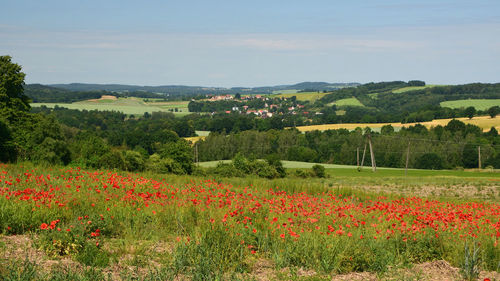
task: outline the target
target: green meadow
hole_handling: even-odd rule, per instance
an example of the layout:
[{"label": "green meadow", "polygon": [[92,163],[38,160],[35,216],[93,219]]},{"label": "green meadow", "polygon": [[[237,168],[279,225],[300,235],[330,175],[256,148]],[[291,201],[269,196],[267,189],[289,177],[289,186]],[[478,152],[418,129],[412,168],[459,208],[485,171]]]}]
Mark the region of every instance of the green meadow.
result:
[{"label": "green meadow", "polygon": [[[70,109],[85,110],[114,111],[118,111],[128,115],[142,115],[146,112],[150,113],[155,112],[172,112],[177,116],[181,116],[189,114],[187,106],[188,102],[181,101],[167,102],[146,102],[142,99],[136,98],[120,98],[115,100],[105,99],[77,102],[68,104],[66,103],[31,103],[31,107],[36,107],[45,106],[51,108],[58,106]],[[177,112],[175,112],[175,108],[177,108]]]},{"label": "green meadow", "polygon": [[440,102],[441,107],[456,108],[464,108],[472,106],[473,107],[477,110],[486,110],[493,106],[500,106],[500,99],[470,99],[466,100],[459,100]]}]

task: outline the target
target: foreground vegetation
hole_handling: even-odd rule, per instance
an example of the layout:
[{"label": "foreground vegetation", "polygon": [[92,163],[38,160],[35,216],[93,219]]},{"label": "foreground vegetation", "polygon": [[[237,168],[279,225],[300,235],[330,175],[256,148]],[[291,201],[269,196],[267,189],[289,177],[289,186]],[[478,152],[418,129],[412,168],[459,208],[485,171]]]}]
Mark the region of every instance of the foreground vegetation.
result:
[{"label": "foreground vegetation", "polygon": [[[27,234],[41,257],[37,261],[43,265],[48,260],[63,260],[70,269],[67,274],[103,277],[108,273],[117,280],[126,266],[134,268],[134,274],[143,278],[170,280],[181,277],[190,280],[247,280],[256,277],[255,265],[266,261],[274,270],[272,279],[290,279],[289,275],[280,276],[280,268],[295,272],[300,268],[310,271],[315,279],[355,271],[375,272],[382,276],[388,272],[390,267],[407,267],[417,263],[441,259],[465,270],[464,260],[472,249],[477,249],[475,267],[482,270],[497,271],[500,260],[498,219],[500,215],[497,192],[492,201],[472,199],[458,189],[459,197],[446,197],[436,200],[429,196],[418,197],[376,192],[356,187],[373,181],[383,184],[388,178],[354,178],[337,186],[338,178],[308,180],[294,179],[279,179],[271,181],[256,178],[222,179],[216,181],[208,178],[146,174],[132,174],[110,171],[88,171],[77,168],[43,168],[26,165],[2,165],[0,169],[0,230],[7,238]],[[0,266],[2,277],[11,274],[10,270],[30,265],[33,261],[21,256],[10,255]],[[485,181],[480,180],[482,189],[498,189],[498,184],[487,179],[500,179],[492,173]],[[456,177],[443,177],[438,185],[455,189]],[[413,175],[410,186],[419,190],[428,188]],[[473,185],[477,178],[473,176],[469,179],[460,178],[460,182]],[[52,269],[43,267],[34,270],[34,274],[44,274]],[[61,269],[55,266],[53,274]]]}]

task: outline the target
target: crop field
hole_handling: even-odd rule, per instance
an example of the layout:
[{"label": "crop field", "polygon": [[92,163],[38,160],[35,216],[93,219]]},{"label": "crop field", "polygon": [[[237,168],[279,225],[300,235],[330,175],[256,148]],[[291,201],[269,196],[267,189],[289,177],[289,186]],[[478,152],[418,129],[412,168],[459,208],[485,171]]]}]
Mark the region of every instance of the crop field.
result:
[{"label": "crop field", "polygon": [[441,107],[458,108],[464,108],[472,106],[473,107],[477,110],[486,110],[493,106],[500,106],[500,99],[470,99],[466,100],[460,100],[441,102],[440,105]]},{"label": "crop field", "polygon": [[321,98],[330,93],[316,92],[298,92],[294,93],[283,93],[275,95],[273,93],[272,97],[280,97],[289,98],[293,96],[296,96],[298,101],[314,101]]},{"label": "crop field", "polygon": [[[355,123],[333,124],[316,125],[304,126],[298,126],[297,129],[303,132],[317,130],[321,131],[335,129],[344,129],[353,130],[358,127],[363,128],[368,127],[373,129],[380,128],[386,125],[390,125],[397,129],[402,127],[406,127],[413,126],[419,124],[426,126],[427,128],[434,127],[439,125],[444,126],[449,123],[452,119],[437,119],[432,121],[416,123],[404,123],[406,124],[398,123]],[[488,117],[490,116],[479,116],[471,119],[467,118],[455,118],[467,124],[472,124],[478,126],[484,130],[482,131],[489,131],[491,127],[495,127],[498,131],[500,128],[500,116],[493,118]]]},{"label": "crop field", "polygon": [[177,107],[179,112],[172,112],[175,114],[180,116],[188,114],[187,102],[182,101],[180,102],[144,102],[144,99],[131,97],[132,98],[104,99],[90,100],[72,103],[71,104],[59,103],[31,103],[32,107],[46,106],[50,108],[57,106],[71,109],[84,110],[116,111],[120,111],[128,115],[142,115],[146,112],[150,113],[155,112],[169,112]]},{"label": "crop field", "polygon": [[[429,196],[416,196],[419,190],[429,188],[424,185],[409,185],[416,193],[407,196],[385,193],[368,187],[384,183],[387,179],[358,179],[339,184],[335,178],[311,180],[289,179],[268,180],[251,178],[214,180],[207,178],[121,173],[110,171],[86,171],[78,168],[46,169],[3,164],[0,168],[0,254],[5,258],[0,261],[0,272],[10,272],[19,279],[126,280],[352,280],[354,271],[361,272],[362,280],[376,280],[377,276],[393,280],[431,278],[426,270],[439,260],[451,273],[441,280],[461,280],[458,269],[471,252],[475,251],[482,278],[500,278],[498,271],[500,256],[498,241],[500,235],[498,193],[489,201],[470,198],[455,184],[457,177],[444,177],[438,185],[456,191],[460,198],[433,198]],[[489,175],[477,180],[459,179],[468,185],[474,185],[483,190],[498,190],[497,178]],[[366,185],[366,190],[349,184]]]}]

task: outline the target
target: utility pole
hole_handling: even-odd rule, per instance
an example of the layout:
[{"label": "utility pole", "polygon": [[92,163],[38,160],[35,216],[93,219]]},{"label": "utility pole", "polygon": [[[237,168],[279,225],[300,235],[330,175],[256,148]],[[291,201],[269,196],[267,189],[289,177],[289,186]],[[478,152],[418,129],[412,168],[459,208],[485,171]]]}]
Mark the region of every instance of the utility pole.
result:
[{"label": "utility pole", "polygon": [[481,168],[481,153],[480,146],[478,146],[478,167],[480,171]]},{"label": "utility pole", "polygon": [[196,141],[195,146],[195,161],[197,165],[198,167],[199,165],[198,150],[198,144]]},{"label": "utility pole", "polygon": [[357,156],[356,155],[357,159],[357,166],[359,170],[359,147],[357,147],[357,148],[356,152],[357,150],[356,154]]},{"label": "utility pole", "polygon": [[375,172],[376,172],[376,166],[374,153],[371,141],[371,136],[372,135],[368,134],[368,139],[370,150],[371,159],[372,165],[372,171]]},{"label": "utility pole", "polygon": [[408,145],[406,159],[405,172],[405,176],[407,176],[408,165],[409,161],[410,147],[410,142],[409,140]]},{"label": "utility pole", "polygon": [[361,165],[358,169],[358,171],[361,171],[363,167],[364,163],[365,156],[367,145],[365,141],[364,151],[363,149],[363,154],[362,158]]}]

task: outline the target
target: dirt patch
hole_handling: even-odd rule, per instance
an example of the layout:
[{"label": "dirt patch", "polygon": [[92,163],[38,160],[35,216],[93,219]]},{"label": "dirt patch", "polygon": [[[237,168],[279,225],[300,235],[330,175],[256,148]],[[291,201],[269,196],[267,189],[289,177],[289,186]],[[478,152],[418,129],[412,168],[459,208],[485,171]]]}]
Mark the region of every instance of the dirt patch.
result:
[{"label": "dirt patch", "polygon": [[352,273],[340,275],[333,276],[332,281],[375,281],[378,279],[377,278],[376,274],[372,273],[364,272],[352,272]]}]

